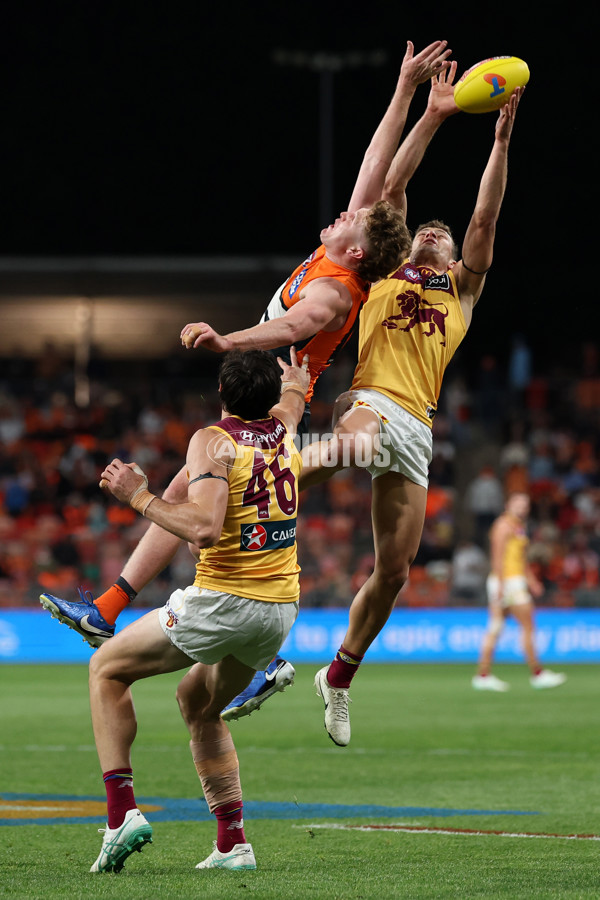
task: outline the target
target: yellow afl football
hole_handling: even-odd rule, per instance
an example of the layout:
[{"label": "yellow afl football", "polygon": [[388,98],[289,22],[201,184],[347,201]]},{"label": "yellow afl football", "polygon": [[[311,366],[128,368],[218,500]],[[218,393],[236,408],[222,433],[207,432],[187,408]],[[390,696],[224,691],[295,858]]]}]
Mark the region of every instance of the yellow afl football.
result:
[{"label": "yellow afl football", "polygon": [[528,83],[530,75],[528,66],[522,59],[512,56],[497,56],[482,61],[469,68],[461,77],[454,87],[454,99],[460,109],[469,113],[483,113],[497,110],[507,102],[516,88],[523,87]]}]

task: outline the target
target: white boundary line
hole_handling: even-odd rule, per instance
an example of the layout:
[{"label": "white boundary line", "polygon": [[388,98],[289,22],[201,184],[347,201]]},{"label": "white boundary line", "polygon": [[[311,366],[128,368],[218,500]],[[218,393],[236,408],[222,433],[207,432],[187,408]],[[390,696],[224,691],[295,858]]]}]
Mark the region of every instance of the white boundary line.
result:
[{"label": "white boundary line", "polygon": [[308,830],[317,829],[346,830],[354,830],[364,832],[375,832],[380,831],[425,834],[437,834],[451,836],[473,837],[477,836],[496,837],[557,839],[572,840],[583,840],[600,841],[600,835],[590,834],[565,834],[543,833],[511,832],[492,830],[483,830],[452,828],[438,828],[426,826],[422,826],[395,824],[347,825],[336,823],[316,823],[308,825],[292,825],[293,828]]}]

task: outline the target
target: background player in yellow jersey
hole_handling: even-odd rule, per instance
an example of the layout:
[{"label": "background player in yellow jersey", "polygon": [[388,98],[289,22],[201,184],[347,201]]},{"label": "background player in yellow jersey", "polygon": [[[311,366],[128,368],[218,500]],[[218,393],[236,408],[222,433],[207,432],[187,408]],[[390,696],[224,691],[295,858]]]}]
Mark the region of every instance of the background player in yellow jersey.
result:
[{"label": "background player in yellow jersey", "polygon": [[543,594],[543,587],[532,571],[527,559],[528,536],[526,526],[530,510],[530,497],[523,493],[514,493],[507,498],[504,511],[495,521],[490,530],[490,573],[487,580],[487,589],[489,608],[489,624],[482,645],[477,674],[472,678],[472,686],[478,690],[505,691],[509,689],[509,684],[493,675],[491,669],[494,653],[505,623],[506,615],[512,615],[521,626],[523,651],[531,673],[530,682],[533,688],[553,688],[565,683],[566,675],[543,668],[538,658],[535,645],[534,599]]},{"label": "background player in yellow jersey", "polygon": [[191,545],[200,553],[193,586],[173,592],[164,608],[147,613],[105,644],[90,659],[90,700],[95,740],[107,793],[108,821],[100,855],[92,867],[92,872],[118,872],[127,856],[151,840],[152,828],[137,807],[133,790],[131,749],[137,729],[130,686],[141,678],[192,667],[178,687],[177,698],[190,733],[192,755],[209,808],[217,817],[218,833],[213,852],[197,868],[255,869],[254,849],[245,840],[238,761],[229,729],[219,712],[278,651],[297,616],[299,589],[296,549],[297,479],[302,462],[292,439],[304,411],[304,399],[309,379],[306,369],[281,362],[281,370],[272,354],[258,350],[227,355],[220,369],[220,393],[225,417],[216,425],[196,431],[190,442],[186,460],[189,484],[187,501],[173,504],[153,495],[140,468],[114,459],[101,475],[112,495]]},{"label": "background player in yellow jersey", "polygon": [[[341,747],[349,743],[351,734],[348,708],[350,684],[368,648],[385,625],[419,547],[424,521],[432,443],[431,427],[446,365],[466,332],[492,262],[496,226],[506,188],[508,148],[522,91],[516,90],[496,118],[493,145],[481,179],[475,207],[464,238],[459,260],[450,228],[440,220],[434,220],[416,229],[408,261],[396,272],[373,287],[361,315],[358,364],[349,393],[339,398],[334,440],[306,448],[301,489],[322,481],[344,465],[354,464],[382,445],[382,455],[368,468],[372,475],[372,513],[375,556],[374,572],[352,601],[347,632],[333,662],[316,673],[315,686],[325,705],[325,727],[332,740]],[[401,206],[405,201],[404,189],[441,122],[455,111],[452,82],[456,70],[453,64],[447,77],[434,78],[427,109],[402,144],[389,171],[383,196]]]}]

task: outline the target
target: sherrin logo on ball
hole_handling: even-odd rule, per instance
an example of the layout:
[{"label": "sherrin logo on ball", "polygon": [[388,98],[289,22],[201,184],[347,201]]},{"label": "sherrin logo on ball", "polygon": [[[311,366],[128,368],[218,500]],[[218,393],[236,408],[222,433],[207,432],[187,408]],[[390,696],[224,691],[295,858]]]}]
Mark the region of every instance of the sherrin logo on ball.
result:
[{"label": "sherrin logo on ball", "polygon": [[516,88],[523,87],[528,83],[530,75],[528,66],[522,59],[512,56],[499,56],[483,60],[468,69],[457,82],[454,89],[454,100],[460,109],[469,113],[483,113],[497,110],[507,102]]}]

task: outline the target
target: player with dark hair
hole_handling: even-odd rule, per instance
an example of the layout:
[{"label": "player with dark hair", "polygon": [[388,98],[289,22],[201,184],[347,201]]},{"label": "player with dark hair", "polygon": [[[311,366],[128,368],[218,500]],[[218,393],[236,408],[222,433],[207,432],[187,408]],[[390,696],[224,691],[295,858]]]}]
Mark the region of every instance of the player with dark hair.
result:
[{"label": "player with dark hair", "polygon": [[265,417],[265,409],[269,410],[278,400],[281,390],[281,378],[278,370],[264,365],[259,367],[255,364],[257,359],[263,360],[262,354],[247,352],[234,351],[224,358],[219,369],[219,391],[222,405],[231,414],[246,419],[259,419]]},{"label": "player with dark hair", "polygon": [[187,501],[173,504],[150,493],[147,479],[137,466],[114,459],[102,473],[103,482],[112,495],[198,550],[195,583],[173,593],[163,609],[150,611],[103,645],[90,660],[90,700],[94,735],[107,795],[108,820],[100,853],[91,872],[118,872],[129,855],[152,840],[152,829],[135,801],[130,753],[137,727],[130,685],[142,678],[192,667],[178,686],[177,699],[191,736],[191,752],[210,811],[216,815],[218,830],[213,852],[196,868],[255,869],[254,851],[244,834],[242,795],[237,757],[230,731],[220,715],[222,709],[277,652],[298,615],[299,585],[296,549],[297,481],[302,461],[292,439],[304,410],[304,398],[309,379],[305,364],[298,368],[293,350],[290,367],[280,359],[282,373],[272,354],[257,350],[234,353],[225,359],[220,371],[220,394],[224,405],[222,421],[196,432],[190,440],[186,461],[189,483]]},{"label": "player with dark hair", "polygon": [[[201,346],[219,352],[252,348],[270,349],[289,362],[289,346],[296,345],[300,362],[308,354],[311,380],[306,395],[306,414],[300,429],[300,434],[308,428],[308,407],[318,378],[351,336],[372,281],[383,277],[396,269],[410,246],[410,235],[406,227],[403,213],[382,197],[386,177],[400,140],[410,103],[418,85],[449,66],[446,41],[435,41],[415,56],[413,44],[409,41],[394,94],[365,154],[347,211],[341,213],[335,222],[322,230],[320,247],[300,265],[274,295],[258,325],[226,335],[219,335],[206,323],[188,324],[180,334],[186,347]],[[98,647],[114,634],[117,617],[145,586],[171,562],[180,545],[177,537],[152,524],[130,557],[117,581],[95,600],[80,590],[80,601],[72,602],[46,593],[41,595],[40,601],[57,618],[79,633],[92,647]],[[289,683],[293,675],[293,666],[275,661],[276,678],[264,682],[262,698]],[[170,483],[162,497],[171,502],[180,502],[188,492],[186,474],[183,468]]]}]

